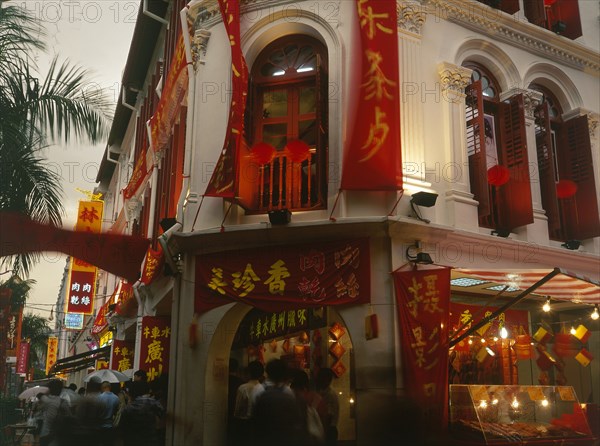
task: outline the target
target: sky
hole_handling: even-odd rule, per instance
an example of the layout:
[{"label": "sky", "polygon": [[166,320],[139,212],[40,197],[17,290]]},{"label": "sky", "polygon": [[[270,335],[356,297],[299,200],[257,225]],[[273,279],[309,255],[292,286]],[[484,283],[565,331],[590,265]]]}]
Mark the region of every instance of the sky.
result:
[{"label": "sky", "polygon": [[[116,105],[122,73],[126,61],[140,1],[116,0],[78,1],[52,1],[48,0],[30,1],[13,0],[13,4],[22,5],[43,20],[48,31],[47,54],[37,54],[37,61],[40,73],[45,76],[49,62],[54,55],[58,55],[61,62],[66,59],[90,71],[92,83],[89,88],[103,88]],[[76,189],[92,191],[96,185],[95,180],[106,142],[94,146],[75,143],[68,145],[53,145],[46,152],[50,167],[60,174],[63,186],[63,204],[65,211],[63,218],[63,228],[74,229],[79,201],[87,197]],[[33,269],[29,277],[37,282],[31,291],[24,313],[33,313],[48,318],[52,304],[56,303],[61,284],[66,257],[61,254],[48,252],[42,254],[41,262]]]}]

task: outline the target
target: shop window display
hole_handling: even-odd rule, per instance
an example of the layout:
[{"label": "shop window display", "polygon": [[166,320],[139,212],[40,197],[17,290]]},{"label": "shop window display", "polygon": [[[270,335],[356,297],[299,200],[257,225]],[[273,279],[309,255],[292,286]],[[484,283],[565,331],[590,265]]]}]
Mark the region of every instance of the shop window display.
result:
[{"label": "shop window display", "polygon": [[514,386],[492,385],[450,385],[450,429],[458,444],[462,441],[466,444],[525,444],[548,445],[559,444],[564,445],[591,444],[592,434],[586,418],[586,405],[580,403],[572,386]]}]

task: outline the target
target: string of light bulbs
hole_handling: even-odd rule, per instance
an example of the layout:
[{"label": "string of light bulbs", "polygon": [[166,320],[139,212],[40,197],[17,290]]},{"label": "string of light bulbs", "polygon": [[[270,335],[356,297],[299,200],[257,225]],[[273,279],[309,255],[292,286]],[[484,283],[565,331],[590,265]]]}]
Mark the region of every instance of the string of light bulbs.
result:
[{"label": "string of light bulbs", "polygon": [[[598,320],[600,317],[599,309],[598,304],[595,304],[591,313],[590,314],[590,318],[593,320]],[[547,313],[551,311],[552,310],[551,303],[551,299],[549,295],[542,306],[542,308],[543,312]]]}]

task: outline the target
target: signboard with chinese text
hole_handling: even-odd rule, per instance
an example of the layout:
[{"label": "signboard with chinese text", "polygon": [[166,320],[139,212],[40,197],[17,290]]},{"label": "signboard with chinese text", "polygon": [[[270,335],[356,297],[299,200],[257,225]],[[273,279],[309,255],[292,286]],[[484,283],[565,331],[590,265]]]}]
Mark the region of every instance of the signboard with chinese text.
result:
[{"label": "signboard with chinese text", "polygon": [[370,302],[370,256],[368,239],[332,242],[312,245],[293,245],[266,247],[198,256],[196,260],[196,285],[195,312],[201,313],[213,308],[235,301],[240,301],[269,312],[277,312],[290,307],[304,308],[328,305],[361,304]]},{"label": "signboard with chinese text", "polygon": [[[494,312],[499,307],[470,305],[455,303],[451,303],[449,325],[451,337],[455,338],[473,325]],[[495,319],[478,329],[474,334],[482,337],[499,336],[498,331],[501,326],[505,326],[509,333],[509,337],[514,338],[519,334],[528,333],[529,322],[528,319],[528,311],[508,309]],[[455,345],[455,350],[468,350],[468,339],[465,339]],[[462,327],[465,326],[460,331],[456,331]]]},{"label": "signboard with chinese text", "polygon": [[402,190],[401,140],[400,135],[400,91],[396,2],[375,0],[355,0],[357,17],[353,17],[358,28],[354,42],[350,46],[352,52],[350,56],[353,65],[350,71],[350,85],[348,98],[349,120],[347,142],[344,148],[344,159],[341,186],[342,190]]},{"label": "signboard with chinese text", "polygon": [[91,330],[91,333],[96,335],[100,333],[108,326],[108,322],[106,318],[107,309],[110,301],[104,304],[99,310]]},{"label": "signboard with chinese text", "polygon": [[30,348],[30,342],[21,342],[19,348],[18,352],[17,361],[16,373],[21,374],[26,374],[28,369],[28,364]]},{"label": "signboard with chinese text", "polygon": [[406,388],[408,395],[421,408],[424,418],[428,420],[432,429],[441,430],[447,425],[448,363],[448,326],[450,295],[450,268],[437,268],[433,269],[394,271],[394,277],[400,333],[401,353],[404,383],[411,383]]},{"label": "signboard with chinese text", "polygon": [[139,369],[146,370],[148,381],[152,381],[167,372],[168,374],[169,364],[171,333],[170,318],[166,317],[156,317],[146,316],[142,318],[142,325]]},{"label": "signboard with chinese text", "polygon": [[99,343],[99,347],[104,347],[110,344],[113,338],[113,332],[109,330],[107,330],[100,338]]},{"label": "signboard with chinese text", "polygon": [[84,315],[81,313],[66,313],[64,321],[65,327],[66,329],[79,330],[83,329]]},{"label": "signboard with chinese text", "polygon": [[46,364],[46,374],[48,374],[53,365],[56,363],[58,351],[58,338],[51,335],[48,339],[47,349]]},{"label": "signboard with chinese text", "polygon": [[[92,314],[94,305],[96,272],[97,268],[89,263],[72,256],[69,286],[67,296],[67,313],[81,313],[87,315]],[[75,228],[75,232],[83,232],[100,233],[102,224],[103,203],[96,201],[80,201],[78,211],[78,217]],[[83,245],[80,249],[86,249]]]},{"label": "signboard with chinese text", "polygon": [[255,345],[276,338],[297,333],[301,331],[312,330],[326,326],[326,310],[322,307],[315,308],[293,309],[284,310],[280,312],[264,312],[258,309],[253,309],[246,315],[241,323],[235,339],[232,348],[244,348],[250,345]]},{"label": "signboard with chinese text", "polygon": [[161,274],[164,261],[164,257],[162,249],[156,251],[151,248],[149,248],[146,255],[142,269],[142,273],[141,282],[146,285],[150,284],[153,281]]},{"label": "signboard with chinese text", "polygon": [[134,341],[114,340],[113,343],[111,359],[111,369],[123,372],[130,369],[133,369],[134,365],[134,361],[135,345]]}]

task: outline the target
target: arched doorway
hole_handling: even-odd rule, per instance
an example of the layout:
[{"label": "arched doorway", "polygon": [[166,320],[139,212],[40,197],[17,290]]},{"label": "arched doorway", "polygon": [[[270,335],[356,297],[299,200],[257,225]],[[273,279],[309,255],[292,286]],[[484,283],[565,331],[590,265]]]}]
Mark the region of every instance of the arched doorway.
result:
[{"label": "arched doorway", "polygon": [[356,438],[355,408],[354,361],[353,345],[350,333],[338,311],[331,307],[322,307],[305,309],[291,308],[279,312],[269,313],[241,304],[235,304],[224,314],[215,330],[208,354],[206,381],[207,397],[214,405],[213,409],[219,413],[211,419],[218,422],[205,425],[205,438],[208,444],[213,444],[214,440],[225,441],[229,398],[228,391],[229,359],[234,359],[239,366],[239,375],[246,380],[245,370],[249,362],[257,359],[265,363],[274,358],[281,358],[292,368],[300,368],[307,372],[312,382],[318,369],[322,367],[330,367],[337,377],[331,385],[338,397],[339,404],[338,439],[346,444],[352,445]]}]

